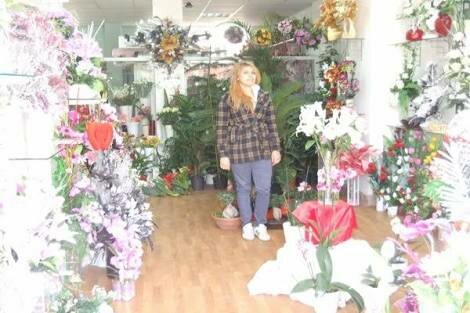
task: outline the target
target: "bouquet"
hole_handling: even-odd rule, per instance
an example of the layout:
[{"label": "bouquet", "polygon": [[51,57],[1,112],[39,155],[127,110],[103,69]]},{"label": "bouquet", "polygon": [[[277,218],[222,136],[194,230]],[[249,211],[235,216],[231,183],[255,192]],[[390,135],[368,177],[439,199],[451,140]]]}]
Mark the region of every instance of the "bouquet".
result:
[{"label": "bouquet", "polygon": [[179,119],[180,115],[180,111],[179,108],[175,107],[164,107],[161,112],[157,114],[158,119],[162,122],[163,125],[172,125],[176,124]]}]

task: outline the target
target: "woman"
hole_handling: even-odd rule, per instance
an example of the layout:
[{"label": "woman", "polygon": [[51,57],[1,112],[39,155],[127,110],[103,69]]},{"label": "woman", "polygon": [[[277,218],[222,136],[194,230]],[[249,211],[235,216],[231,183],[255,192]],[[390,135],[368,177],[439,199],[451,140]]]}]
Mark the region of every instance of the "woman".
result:
[{"label": "woman", "polygon": [[[266,215],[270,199],[270,192],[272,172],[272,167],[280,162],[281,158],[279,137],[278,137],[272,103],[269,94],[260,89],[260,73],[253,63],[243,62],[234,66],[229,92],[223,96],[218,107],[217,120],[217,146],[220,156],[220,168],[227,170],[232,170],[235,179],[237,194],[237,201],[242,222],[242,237],[246,240],[253,240],[255,236],[264,241],[269,241],[270,237],[266,229]],[[251,197],[252,181],[254,182],[256,193],[254,212],[255,220],[253,226],[252,219]]]}]

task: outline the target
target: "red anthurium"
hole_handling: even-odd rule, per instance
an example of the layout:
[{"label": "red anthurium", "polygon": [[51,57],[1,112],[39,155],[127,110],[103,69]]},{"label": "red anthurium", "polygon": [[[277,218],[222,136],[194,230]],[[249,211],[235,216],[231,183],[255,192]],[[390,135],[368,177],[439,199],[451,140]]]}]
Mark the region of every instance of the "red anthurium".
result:
[{"label": "red anthurium", "polygon": [[424,31],[418,28],[414,29],[411,29],[406,32],[406,39],[409,41],[417,41],[422,40],[424,33]]},{"label": "red anthurium", "polygon": [[444,37],[448,35],[451,29],[452,25],[452,17],[447,14],[443,13],[439,13],[439,17],[435,20],[434,26],[435,24],[435,29],[438,34],[440,37]]},{"label": "red anthurium", "polygon": [[94,150],[104,151],[108,149],[112,141],[113,137],[113,125],[110,123],[89,122],[86,127],[88,138]]},{"label": "red anthurium", "polygon": [[394,148],[396,149],[400,149],[405,147],[405,142],[404,144],[403,140],[399,139],[397,139],[394,144]]},{"label": "red anthurium", "polygon": [[374,174],[377,170],[377,168],[374,162],[370,162],[368,165],[367,169],[367,173],[370,174]]}]

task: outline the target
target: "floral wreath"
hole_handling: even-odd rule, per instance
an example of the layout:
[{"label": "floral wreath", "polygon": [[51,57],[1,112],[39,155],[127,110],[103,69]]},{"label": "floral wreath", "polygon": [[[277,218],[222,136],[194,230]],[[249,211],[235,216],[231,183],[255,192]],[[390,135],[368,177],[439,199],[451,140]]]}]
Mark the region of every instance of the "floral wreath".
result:
[{"label": "floral wreath", "polygon": [[184,28],[174,23],[168,19],[161,19],[158,17],[154,17],[145,22],[138,23],[136,34],[134,39],[137,44],[142,45],[149,50],[153,62],[157,65],[162,65],[167,67],[169,74],[173,69],[177,65],[183,62],[184,52],[189,46],[190,41],[188,36],[189,28]]}]

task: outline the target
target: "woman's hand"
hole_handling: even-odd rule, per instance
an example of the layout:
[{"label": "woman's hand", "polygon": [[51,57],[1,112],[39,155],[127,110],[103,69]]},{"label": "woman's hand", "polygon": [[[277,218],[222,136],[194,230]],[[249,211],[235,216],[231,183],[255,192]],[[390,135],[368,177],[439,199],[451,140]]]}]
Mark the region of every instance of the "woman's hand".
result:
[{"label": "woman's hand", "polygon": [[281,161],[281,155],[279,151],[275,150],[273,150],[271,155],[272,163],[273,166],[277,164]]},{"label": "woman's hand", "polygon": [[220,167],[224,170],[230,170],[230,159],[227,157],[223,157],[221,158],[220,159]]}]

